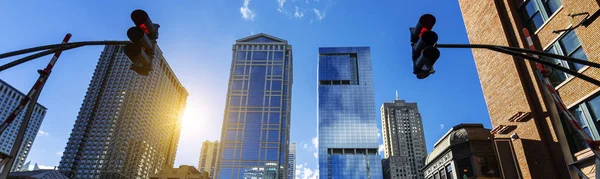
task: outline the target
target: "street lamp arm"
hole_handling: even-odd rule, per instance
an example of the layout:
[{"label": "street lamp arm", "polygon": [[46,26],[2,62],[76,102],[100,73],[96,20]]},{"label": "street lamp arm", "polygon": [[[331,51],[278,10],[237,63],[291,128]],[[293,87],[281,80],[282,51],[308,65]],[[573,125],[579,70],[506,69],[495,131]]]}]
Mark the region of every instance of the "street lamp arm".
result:
[{"label": "street lamp arm", "polygon": [[506,54],[519,57],[526,60],[530,60],[550,67],[564,72],[594,84],[595,85],[600,86],[600,81],[580,73],[574,70],[569,69],[546,61],[539,58],[528,55],[522,53],[528,53],[546,57],[555,58],[571,62],[585,64],[594,67],[600,68],[600,64],[570,57],[563,56],[549,53],[532,50],[510,47],[493,45],[483,44],[436,44],[435,47],[442,48],[480,48],[487,49]]},{"label": "street lamp arm", "polygon": [[3,55],[7,57],[17,55],[33,52],[46,49],[51,49],[41,52],[25,57],[19,59],[0,66],[0,72],[13,67],[32,60],[40,57],[55,53],[57,51],[64,51],[88,45],[124,45],[130,43],[130,41],[86,41],[82,42],[78,42],[61,44],[57,44],[42,46],[26,49],[0,54],[1,59]]},{"label": "street lamp arm", "polygon": [[35,47],[19,50],[0,54],[0,59],[23,54],[44,50],[58,48],[63,47],[71,45],[79,45],[83,46],[88,45],[125,45],[132,42],[128,41],[83,41],[81,42],[75,42],[63,44],[54,44]]},{"label": "street lamp arm", "polygon": [[[27,56],[0,66],[0,72],[1,72],[7,69],[21,64],[32,60],[37,58],[42,57],[47,55],[52,54],[58,51],[59,51],[59,47],[55,49],[48,50],[41,52],[37,53],[29,56]],[[73,46],[68,46],[61,49],[60,49],[60,51],[64,51],[79,47],[83,46],[81,45],[71,45]]]},{"label": "street lamp arm", "polygon": [[[534,54],[537,55],[552,58],[559,59],[571,62],[585,65],[597,68],[600,68],[600,64],[585,60],[559,55],[546,52],[527,49],[520,48],[516,47],[500,46],[496,45],[480,44],[436,44],[435,47],[442,48],[483,48],[488,49],[500,47],[503,48],[518,52]],[[511,55],[514,53],[508,53]]]},{"label": "street lamp arm", "polygon": [[534,57],[527,55],[519,53],[500,47],[495,47],[497,48],[491,48],[490,50],[512,55],[525,59],[533,61],[550,67],[564,72],[566,73],[582,79],[591,83],[597,86],[600,86],[600,81],[578,72],[577,71],[566,68],[559,65],[548,62],[539,58]]}]

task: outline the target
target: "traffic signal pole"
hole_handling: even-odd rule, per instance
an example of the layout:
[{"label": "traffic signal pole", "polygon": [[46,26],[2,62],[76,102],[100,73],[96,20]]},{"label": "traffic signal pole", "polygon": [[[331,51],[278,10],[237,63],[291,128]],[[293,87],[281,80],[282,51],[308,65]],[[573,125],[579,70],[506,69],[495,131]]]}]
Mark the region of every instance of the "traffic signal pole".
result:
[{"label": "traffic signal pole", "polygon": [[[64,51],[84,46],[93,45],[125,45],[125,53],[132,62],[130,69],[143,76],[147,76],[152,69],[152,62],[156,52],[159,25],[152,22],[145,11],[139,9],[132,12],[131,18],[136,26],[129,29],[127,33],[130,41],[88,41],[68,43],[72,35],[68,33],[60,44],[54,44],[35,47],[0,54],[0,59],[13,56],[45,50],[45,51],[24,57],[0,66],[0,72],[10,68],[43,56],[54,53],[53,57],[44,70],[38,70],[40,76],[28,93],[19,103],[18,105],[0,125],[0,136],[16,118],[27,105],[28,107],[26,113],[23,119],[16,139],[9,154],[5,155],[0,153],[0,167],[3,167],[0,174],[0,178],[7,178],[8,174],[13,166],[15,158],[18,154],[22,144],[22,140],[24,136],[32,114],[41,91],[61,53]],[[169,151],[171,150],[171,146],[169,146]]]},{"label": "traffic signal pole", "polygon": [[47,51],[40,52],[8,63],[0,66],[0,72],[12,67],[16,66],[21,64],[43,56],[55,53],[60,50],[60,51],[64,51],[84,46],[95,45],[125,45],[133,43],[129,41],[82,41],[84,42],[79,42],[59,44],[55,44],[36,47],[21,50],[0,54],[0,59],[13,56],[34,52],[42,50],[46,50]]},{"label": "traffic signal pole", "polygon": [[536,57],[524,54],[525,53],[541,56],[549,58],[554,58],[564,60],[570,62],[582,64],[587,65],[593,67],[600,68],[600,64],[575,58],[558,55],[545,52],[519,48],[503,46],[484,44],[437,44],[433,47],[442,48],[473,48],[486,49],[510,55],[519,57],[525,60],[530,60],[550,67],[564,72],[589,82],[595,85],[600,86],[600,81],[578,72],[546,61]]},{"label": "traffic signal pole", "polygon": [[[38,79],[27,95],[23,98],[17,107],[9,116],[0,126],[0,134],[6,129],[11,122],[15,119],[25,106],[28,107],[25,115],[22,121],[17,135],[11,150],[8,157],[6,157],[3,161],[5,164],[0,174],[0,178],[7,178],[10,171],[19,152],[22,146],[22,142],[29,123],[32,114],[34,109],[37,104],[37,100],[53,68],[56,63],[62,52],[59,48],[59,50],[55,52],[53,57],[46,67],[46,68],[42,70],[37,70],[40,75]],[[68,43],[72,35],[68,32],[61,43]]]}]

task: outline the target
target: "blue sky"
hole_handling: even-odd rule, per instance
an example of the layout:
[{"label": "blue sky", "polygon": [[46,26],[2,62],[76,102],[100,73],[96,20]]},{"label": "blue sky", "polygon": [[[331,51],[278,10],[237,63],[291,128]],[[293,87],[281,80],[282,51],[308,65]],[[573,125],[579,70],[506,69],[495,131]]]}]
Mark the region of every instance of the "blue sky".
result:
[{"label": "blue sky", "polygon": [[[467,37],[457,1],[434,0],[408,1],[324,0],[242,0],[146,1],[31,1],[0,1],[0,15],[4,26],[0,30],[0,53],[41,45],[59,43],[66,33],[73,33],[72,41],[105,40],[126,40],[126,29],[133,25],[128,15],[135,9],[144,9],[149,13],[154,22],[161,24],[159,43],[168,61],[178,77],[190,94],[175,164],[197,165],[201,142],[219,139],[231,56],[231,46],[235,40],[257,33],[263,32],[287,40],[293,46],[294,70],[291,139],[298,143],[298,178],[309,178],[314,175],[317,161],[314,156],[315,150],[313,140],[316,136],[316,74],[318,47],[335,46],[370,46],[372,54],[376,112],[384,101],[393,101],[397,90],[401,99],[418,103],[423,119],[428,151],[432,150],[434,144],[450,127],[459,123],[482,123],[487,127],[491,126],[470,49],[441,49],[441,56],[436,65],[437,72],[424,80],[418,80],[412,73],[408,28],[414,26],[419,16],[425,13],[432,13],[438,18],[434,29],[440,36],[439,43],[468,43]],[[28,159],[42,165],[57,166],[75,120],[102,48],[100,45],[80,48],[63,53],[42,94],[39,101],[49,109]],[[24,92],[29,89],[37,77],[36,70],[44,67],[50,56],[1,72],[0,77]],[[16,58],[0,60],[1,65]],[[374,116],[374,120],[381,124],[380,116]]]}]

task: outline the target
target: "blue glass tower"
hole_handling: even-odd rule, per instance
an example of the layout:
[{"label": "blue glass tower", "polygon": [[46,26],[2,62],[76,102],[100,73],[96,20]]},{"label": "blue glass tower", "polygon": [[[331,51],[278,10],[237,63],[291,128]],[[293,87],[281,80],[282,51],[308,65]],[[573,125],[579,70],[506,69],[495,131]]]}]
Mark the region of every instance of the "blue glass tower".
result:
[{"label": "blue glass tower", "polygon": [[289,136],[290,111],[292,76],[292,50],[287,41],[263,33],[237,40],[233,47],[233,55],[227,100],[222,130],[217,171],[215,178],[220,179],[270,179],[283,178],[287,175]]},{"label": "blue glass tower", "polygon": [[382,179],[381,159],[378,153],[377,120],[375,112],[370,52],[370,47],[341,47],[337,48],[319,48],[318,91],[318,142],[319,178],[324,179]]}]

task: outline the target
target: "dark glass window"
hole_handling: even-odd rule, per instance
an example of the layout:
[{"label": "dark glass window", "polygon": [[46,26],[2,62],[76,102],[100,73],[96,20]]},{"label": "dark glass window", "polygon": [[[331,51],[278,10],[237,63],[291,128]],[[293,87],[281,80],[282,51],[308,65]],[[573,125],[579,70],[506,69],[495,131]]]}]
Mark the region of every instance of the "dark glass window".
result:
[{"label": "dark glass window", "polygon": [[446,175],[448,179],[454,179],[454,177],[452,167],[451,165],[448,165],[445,167],[446,171]]},{"label": "dark glass window", "polygon": [[243,66],[237,65],[239,66],[235,66],[234,69],[234,74],[237,75],[242,75],[244,74],[244,70],[245,66]]},{"label": "dark glass window", "polygon": [[[550,74],[549,78],[552,84],[552,85],[556,86],[560,84],[568,78],[567,74],[561,71],[557,70],[552,70],[551,74]],[[557,65],[567,68],[569,68],[568,65],[567,61],[551,58],[544,58],[545,60]],[[559,54],[555,46],[553,44],[546,52],[555,54]]]},{"label": "dark glass window", "polygon": [[283,61],[284,53],[281,51],[277,51],[275,52],[274,53],[274,60],[276,60]]},{"label": "dark glass window", "polygon": [[237,51],[236,56],[236,60],[246,60],[246,51]]},{"label": "dark glass window", "polygon": [[524,22],[529,29],[533,32],[534,32],[544,23],[544,19],[541,14],[539,6],[537,4],[536,0],[530,0],[523,5],[520,10],[521,12],[523,22]]},{"label": "dark glass window", "polygon": [[[577,121],[581,127],[589,135],[595,140],[600,139],[599,131],[598,127],[599,126],[599,121],[600,116],[598,116],[600,103],[600,96],[596,96],[572,108],[570,111]],[[573,154],[584,149],[587,147],[581,136],[577,132],[574,127],[568,122],[564,116],[561,116],[563,122],[563,126],[565,126],[565,132],[569,138],[569,144]]]},{"label": "dark glass window", "polygon": [[273,70],[272,75],[282,75],[283,71],[283,66],[273,66]]},{"label": "dark glass window", "polygon": [[272,81],[272,86],[271,90],[277,91],[275,90],[281,90],[282,88],[282,81],[277,80],[273,80],[275,81]]},{"label": "dark glass window", "polygon": [[232,83],[232,90],[242,90],[243,82],[242,80],[233,80]]},{"label": "dark glass window", "polygon": [[[579,40],[576,35],[575,31],[570,31],[562,37],[559,41],[559,43],[564,54],[566,56],[572,57],[584,60],[587,60],[587,57],[583,51]],[[577,70],[581,69],[585,65],[577,64],[573,63],[572,65],[575,70]]]},{"label": "dark glass window", "polygon": [[[581,44],[574,31],[570,31],[563,36],[555,43],[550,46],[546,51],[554,54],[567,56],[584,60],[587,60],[587,56],[583,51]],[[567,74],[559,70],[552,69],[552,74],[550,75],[550,79],[553,85],[556,86],[566,80],[570,75]],[[569,62],[562,60],[549,58],[545,58],[546,60],[561,66],[567,68],[574,70],[579,70],[585,66],[583,65]]]},{"label": "dark glass window", "polygon": [[561,4],[560,0],[528,0],[523,3],[520,8],[519,11],[521,15],[521,19],[524,24],[524,26],[528,28],[532,33],[539,29],[544,22],[548,20],[550,16],[554,14],[562,4]]},{"label": "dark glass window", "polygon": [[590,110],[589,110],[593,119],[594,122],[598,122],[600,119],[600,96],[598,96],[592,99],[588,102]]},{"label": "dark glass window", "polygon": [[543,3],[546,10],[548,16],[552,16],[558,9],[561,5],[562,5],[560,0],[543,0]]},{"label": "dark glass window", "polygon": [[265,51],[254,51],[253,53],[252,60],[267,60],[267,52]]},{"label": "dark glass window", "polygon": [[273,107],[280,107],[281,105],[281,97],[277,96],[271,96],[271,100],[269,101],[271,101],[270,106]]}]

